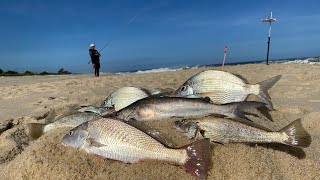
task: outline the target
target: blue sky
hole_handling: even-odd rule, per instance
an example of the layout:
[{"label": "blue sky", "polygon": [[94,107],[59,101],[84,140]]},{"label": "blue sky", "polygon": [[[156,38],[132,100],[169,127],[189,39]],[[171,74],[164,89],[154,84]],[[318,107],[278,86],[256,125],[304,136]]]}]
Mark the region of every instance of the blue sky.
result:
[{"label": "blue sky", "polygon": [[1,1],[0,12],[0,20],[1,24],[0,33],[0,68],[22,71],[28,70],[43,71],[41,70],[56,71],[62,67],[73,72],[90,72],[92,67],[87,64],[89,60],[88,49],[90,43],[95,43],[98,50],[108,41],[113,40],[101,53],[102,71],[115,71],[132,69],[151,68],[186,65],[198,65],[220,63],[223,56],[223,48],[226,43],[229,47],[227,62],[234,62],[260,60],[265,59],[267,43],[268,25],[260,22],[260,19],[266,18],[271,10],[278,21],[272,25],[270,59],[315,56],[320,56],[318,44],[320,40],[320,20],[319,1],[248,1],[238,1],[234,0],[224,1],[144,1],[140,0],[130,1],[121,0],[73,1],[42,1],[38,0],[18,1]]}]

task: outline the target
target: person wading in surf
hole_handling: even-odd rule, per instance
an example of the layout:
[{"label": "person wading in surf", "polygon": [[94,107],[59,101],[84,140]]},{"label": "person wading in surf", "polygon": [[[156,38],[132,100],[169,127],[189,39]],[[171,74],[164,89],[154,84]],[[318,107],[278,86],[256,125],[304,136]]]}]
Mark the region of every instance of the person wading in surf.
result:
[{"label": "person wading in surf", "polygon": [[101,56],[99,52],[95,49],[95,45],[94,44],[90,44],[89,54],[90,54],[92,64],[95,71],[95,76],[98,77],[99,77],[100,61],[99,57]]}]

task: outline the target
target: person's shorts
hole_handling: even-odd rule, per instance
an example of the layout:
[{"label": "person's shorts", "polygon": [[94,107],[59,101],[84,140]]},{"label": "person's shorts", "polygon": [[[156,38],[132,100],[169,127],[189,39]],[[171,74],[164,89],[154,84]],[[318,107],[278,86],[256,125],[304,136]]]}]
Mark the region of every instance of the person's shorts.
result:
[{"label": "person's shorts", "polygon": [[93,68],[100,68],[100,63],[94,63],[93,66]]}]

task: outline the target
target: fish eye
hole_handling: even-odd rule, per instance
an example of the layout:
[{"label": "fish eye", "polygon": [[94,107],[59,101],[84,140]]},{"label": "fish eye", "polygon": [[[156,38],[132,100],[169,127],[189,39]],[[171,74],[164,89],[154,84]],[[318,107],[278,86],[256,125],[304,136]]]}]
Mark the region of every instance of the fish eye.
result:
[{"label": "fish eye", "polygon": [[73,133],[73,131],[70,131],[69,133],[70,137]]},{"label": "fish eye", "polygon": [[186,86],[182,86],[181,89],[181,91],[185,91],[187,89]]}]

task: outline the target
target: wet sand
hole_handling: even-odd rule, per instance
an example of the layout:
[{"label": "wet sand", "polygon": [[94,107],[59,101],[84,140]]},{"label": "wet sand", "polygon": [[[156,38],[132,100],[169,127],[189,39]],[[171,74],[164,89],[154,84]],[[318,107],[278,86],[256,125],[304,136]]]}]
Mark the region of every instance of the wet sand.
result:
[{"label": "wet sand", "polygon": [[[51,109],[55,109],[58,114],[62,114],[75,108],[85,105],[99,105],[112,91],[124,86],[132,86],[150,88],[177,88],[192,75],[207,69],[216,69],[223,70],[241,75],[253,84],[280,74],[284,76],[269,92],[276,110],[270,113],[269,119],[258,111],[251,111],[257,116],[249,115],[250,120],[274,130],[278,130],[300,117],[305,128],[312,136],[312,143],[308,148],[300,149],[278,144],[253,145],[247,144],[212,144],[211,153],[211,164],[207,179],[320,179],[320,91],[320,65],[274,64],[267,66],[260,64],[227,66],[223,68],[215,67],[183,70],[172,72],[166,72],[142,74],[104,74],[98,78],[91,75],[38,76],[20,77],[0,77],[0,171],[1,179],[194,179],[181,167],[164,162],[150,161],[133,164],[128,164],[117,161],[96,157],[79,150],[65,147],[61,145],[61,140],[68,128],[57,129],[47,133],[35,141],[31,141],[27,135],[27,123],[42,121]],[[177,148],[192,142],[172,128],[172,121],[147,124],[167,134],[174,142]],[[249,100],[257,100],[253,95]]]}]

